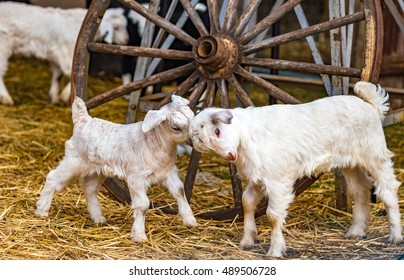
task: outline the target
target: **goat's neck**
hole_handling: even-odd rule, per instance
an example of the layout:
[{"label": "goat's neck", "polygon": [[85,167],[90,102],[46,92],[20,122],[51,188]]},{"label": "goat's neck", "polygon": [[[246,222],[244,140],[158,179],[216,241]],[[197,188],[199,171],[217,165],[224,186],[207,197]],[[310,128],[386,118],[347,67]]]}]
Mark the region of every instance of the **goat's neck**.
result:
[{"label": "goat's neck", "polygon": [[166,132],[160,127],[155,127],[151,133],[146,133],[145,136],[145,141],[150,151],[152,151],[161,155],[163,153],[169,155],[176,152],[176,145],[171,139],[171,138],[166,136]]}]

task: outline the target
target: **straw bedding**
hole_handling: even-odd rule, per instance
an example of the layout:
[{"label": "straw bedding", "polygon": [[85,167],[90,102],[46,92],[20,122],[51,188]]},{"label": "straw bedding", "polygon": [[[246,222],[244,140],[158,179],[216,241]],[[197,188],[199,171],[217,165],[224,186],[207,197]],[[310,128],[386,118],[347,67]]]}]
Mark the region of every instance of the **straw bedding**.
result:
[{"label": "straw bedding", "polygon": [[[48,104],[49,74],[45,62],[15,58],[11,61],[6,83],[16,102],[14,107],[0,107],[0,259],[248,259],[267,259],[266,252],[269,246],[270,225],[265,216],[257,219],[259,240],[252,251],[243,251],[237,246],[242,234],[242,223],[234,221],[221,222],[198,219],[200,227],[191,229],[182,225],[179,217],[163,213],[160,209],[152,209],[147,212],[146,229],[150,242],[143,244],[134,244],[129,237],[133,220],[130,205],[116,202],[104,188],[100,194],[100,202],[108,222],[105,226],[94,224],[89,217],[82,191],[74,181],[64,192],[56,194],[48,218],[39,218],[34,215],[35,204],[44,182],[46,174],[57,165],[64,152],[64,142],[70,137],[72,129],[70,115],[71,109]],[[385,244],[388,231],[385,213],[381,203],[371,204],[372,218],[367,238],[362,240],[345,240],[344,235],[351,222],[351,214],[335,209],[334,179],[332,174],[325,174],[320,180],[297,198],[290,208],[284,233],[288,248],[286,258],[297,259],[399,259],[404,257],[404,245]],[[195,214],[232,206],[230,181],[227,164],[217,157],[203,156],[191,204]],[[388,145],[395,153],[395,169],[400,181],[404,181],[404,124],[385,128]],[[126,101],[119,99],[92,110],[92,115],[117,122],[123,122],[126,110]],[[155,186],[149,192],[151,200],[159,205],[176,207],[173,199],[163,187]],[[119,85],[119,80],[110,81],[92,79],[91,91],[100,91]],[[182,156],[177,162],[182,174],[186,172],[188,157]],[[399,190],[400,208],[404,214],[404,187]]]}]

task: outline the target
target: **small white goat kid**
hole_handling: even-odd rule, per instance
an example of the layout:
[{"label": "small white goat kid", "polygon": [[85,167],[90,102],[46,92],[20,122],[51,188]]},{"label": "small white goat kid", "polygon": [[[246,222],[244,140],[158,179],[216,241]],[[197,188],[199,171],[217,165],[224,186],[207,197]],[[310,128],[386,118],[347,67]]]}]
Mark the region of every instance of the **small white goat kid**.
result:
[{"label": "small white goat kid", "polygon": [[[70,83],[66,84],[59,97],[59,77],[63,74],[70,77],[72,68],[72,62],[76,40],[83,20],[88,10],[79,8],[75,9],[45,8],[38,6],[12,2],[1,2],[0,8],[0,104],[11,105],[14,103],[4,83],[3,78],[7,70],[8,60],[13,54],[17,54],[25,56],[33,56],[37,58],[49,61],[52,73],[51,84],[49,92],[51,103],[55,104],[61,102],[70,103]],[[103,40],[108,43],[126,44],[128,40],[128,34],[126,29],[127,21],[122,8],[107,9],[96,35],[96,41],[102,41]]]},{"label": "small white goat kid", "polygon": [[149,110],[143,122],[125,125],[116,124],[89,116],[85,104],[80,98],[76,97],[72,106],[72,117],[74,125],[73,136],[65,143],[65,156],[59,165],[47,175],[45,184],[37,204],[36,216],[47,216],[55,192],[60,191],[75,177],[79,178],[81,183],[85,188],[88,210],[93,221],[97,223],[106,223],[105,219],[100,208],[97,196],[102,181],[108,176],[116,176],[126,180],[132,200],[132,206],[134,210],[134,221],[131,236],[134,241],[142,241],[147,240],[145,232],[145,215],[149,205],[147,190],[153,184],[161,182],[165,185],[178,202],[178,211],[185,225],[190,226],[198,226],[185,196],[183,186],[178,174],[178,170],[175,165],[176,149],[177,144],[189,141],[188,129],[190,120],[195,115],[187,105],[189,101],[173,94],[172,102],[164,106],[159,110]]},{"label": "small white goat kid", "polygon": [[373,182],[376,188],[375,192],[384,204],[388,213],[389,227],[389,241],[397,243],[402,241],[402,229],[397,194],[400,183],[395,177],[391,159],[392,153],[387,149],[381,122],[388,109],[388,94],[379,86],[364,82],[358,82],[353,89],[357,96],[335,96],[300,105],[277,105],[246,109],[238,108],[229,110],[216,108],[208,108],[196,115],[190,125],[190,134],[194,149],[203,152],[214,152],[236,165],[240,173],[248,179],[248,185],[243,194],[242,200],[244,212],[244,235],[240,243],[241,247],[248,248],[253,246],[257,231],[253,213],[264,194],[268,198],[267,215],[272,224],[271,243],[268,255],[275,257],[281,257],[286,249],[282,231],[288,208],[294,197],[293,186],[296,180],[302,177],[325,172],[337,167],[341,168],[354,201],[353,222],[346,237],[364,237],[366,228],[370,218],[369,198],[370,194],[369,188]]}]

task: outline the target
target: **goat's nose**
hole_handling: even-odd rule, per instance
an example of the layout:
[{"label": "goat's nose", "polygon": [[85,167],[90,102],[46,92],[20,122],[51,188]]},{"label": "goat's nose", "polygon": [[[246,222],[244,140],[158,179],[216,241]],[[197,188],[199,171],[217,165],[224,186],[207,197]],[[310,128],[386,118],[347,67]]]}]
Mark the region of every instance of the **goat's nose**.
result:
[{"label": "goat's nose", "polygon": [[230,151],[227,156],[227,159],[230,161],[235,161],[237,157],[237,156],[232,154]]}]

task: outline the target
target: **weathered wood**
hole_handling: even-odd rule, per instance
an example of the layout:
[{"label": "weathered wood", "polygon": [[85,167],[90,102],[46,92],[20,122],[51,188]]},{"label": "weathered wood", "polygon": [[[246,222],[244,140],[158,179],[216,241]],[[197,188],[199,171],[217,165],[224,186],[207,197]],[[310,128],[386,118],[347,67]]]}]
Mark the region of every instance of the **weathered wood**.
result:
[{"label": "weathered wood", "polygon": [[[135,122],[137,114],[139,107],[139,102],[142,91],[140,88],[136,90],[131,92],[129,98],[128,107],[126,116],[126,120],[125,120],[127,124]],[[146,21],[144,28],[144,32],[140,43],[140,47],[147,48],[151,46],[155,29],[155,24],[150,21]],[[146,77],[146,71],[148,63],[148,57],[141,56],[136,61],[136,67],[133,79],[135,81],[140,80]],[[149,11],[156,13],[158,9],[160,4],[160,0],[149,1]]]},{"label": "weathered wood", "polygon": [[304,38],[308,36],[318,34],[322,32],[331,30],[340,27],[344,25],[350,24],[362,21],[365,19],[365,12],[357,12],[357,13],[336,19],[314,25],[306,28],[291,32],[271,38],[265,40],[261,42],[250,44],[244,46],[243,51],[244,55],[248,55],[277,45],[300,39]]},{"label": "weathered wood", "polygon": [[218,10],[218,5],[217,0],[207,0],[207,4],[208,8],[210,23],[210,34],[217,34],[220,29],[219,17]]},{"label": "weathered wood", "polygon": [[184,188],[186,197],[189,202],[192,197],[192,193],[195,180],[200,158],[200,153],[198,152],[194,149],[193,148],[191,154],[190,159],[188,165],[186,176],[184,182]]},{"label": "weathered wood", "polygon": [[369,81],[374,83],[378,83],[380,72],[380,67],[382,58],[383,40],[383,19],[379,0],[364,0],[363,3],[365,8],[364,11],[367,19],[365,28],[366,28],[365,44],[364,63],[361,79],[365,81]]},{"label": "weathered wood", "polygon": [[355,77],[359,78],[362,70],[357,68],[349,67],[340,67],[329,65],[320,64],[303,62],[298,62],[278,59],[262,58],[242,57],[240,60],[240,64],[244,65],[261,67],[278,70],[285,70],[317,74],[324,74],[344,76],[351,77]]},{"label": "weathered wood", "polygon": [[233,88],[238,98],[243,106],[243,107],[247,108],[246,107],[254,106],[253,102],[251,100],[246,92],[237,79],[234,75],[235,74],[231,74],[226,77],[226,78]]},{"label": "weathered wood", "polygon": [[89,8],[79,32],[75,47],[73,60],[72,65],[72,74],[71,95],[72,101],[75,94],[80,97],[84,100],[87,100],[87,90],[88,70],[89,64],[90,54],[86,47],[87,42],[94,41],[95,35],[99,25],[102,17],[110,3],[110,1],[93,1]]},{"label": "weathered wood", "polygon": [[139,14],[151,21],[157,26],[163,29],[167,32],[173,35],[177,38],[192,45],[195,43],[195,39],[182,30],[177,27],[173,24],[163,18],[159,16],[155,13],[149,11],[139,3],[133,0],[119,0],[122,4],[130,8],[135,11]]},{"label": "weathered wood", "polygon": [[245,44],[249,42],[258,35],[262,32],[267,29],[289,12],[297,5],[303,0],[290,0],[277,9],[275,12],[271,13],[257,24],[250,30],[239,37],[238,42],[241,44]]},{"label": "weathered wood", "polygon": [[229,32],[230,36],[236,37],[240,36],[252,16],[256,11],[258,7],[262,0],[251,0],[239,18]]},{"label": "weathered wood", "polygon": [[[313,58],[315,63],[318,64],[324,64],[323,60],[315,42],[313,36],[307,36],[306,39],[312,53]],[[301,28],[307,28],[309,25],[308,21],[301,5],[299,4],[294,8],[296,16],[297,16]],[[328,95],[331,95],[332,89],[330,77],[327,75],[321,75],[322,81],[323,79],[325,89]]]},{"label": "weathered wood", "polygon": [[[330,31],[330,35],[331,57],[331,64],[336,67],[341,67],[341,36],[342,36],[341,32],[341,28],[336,28],[331,30]],[[340,4],[340,0],[329,0],[329,15],[330,21],[335,19],[340,18],[340,11],[341,9]],[[342,86],[342,77],[338,76],[331,76],[332,87],[331,96],[337,95],[341,95],[343,87]]]},{"label": "weathered wood", "polygon": [[123,55],[141,57],[156,57],[165,59],[178,60],[191,60],[194,58],[192,52],[193,51],[182,51],[170,49],[161,49],[145,47],[132,46],[114,45],[101,43],[91,42],[87,46],[88,50],[92,52],[105,53],[117,55]]},{"label": "weathered wood", "polygon": [[203,78],[200,78],[200,79],[196,86],[191,94],[188,99],[190,102],[189,106],[193,111],[198,103],[201,97],[206,88],[207,81]]},{"label": "weathered wood", "polygon": [[160,83],[167,82],[179,78],[188,74],[192,72],[195,68],[195,64],[193,62],[177,68],[168,70],[133,82],[125,85],[120,86],[116,88],[103,93],[94,97],[86,102],[87,109],[91,109],[107,102],[136,90]]},{"label": "weathered wood", "polygon": [[176,95],[181,96],[185,95],[185,93],[189,92],[189,91],[193,85],[194,86],[198,79],[199,79],[199,75],[197,71],[194,71],[184,82],[177,86],[177,87],[171,94],[167,96],[160,102],[156,108],[156,109],[160,109],[162,107],[166,104],[170,102],[171,98],[172,95]]},{"label": "weathered wood", "polygon": [[229,95],[228,90],[227,83],[225,79],[221,79],[221,80],[217,82],[220,94],[220,103],[222,108],[229,108],[230,106]]},{"label": "weathered wood", "polygon": [[292,104],[297,104],[301,103],[300,101],[287,93],[281,89],[275,86],[269,82],[253,74],[239,66],[237,66],[235,70],[235,72],[251,82],[255,83],[257,85],[265,90],[268,94],[285,103]]},{"label": "weathered wood", "polygon": [[191,4],[189,0],[180,0],[181,3],[184,9],[188,14],[190,19],[198,31],[201,36],[204,36],[209,34],[206,28],[206,27],[198,14],[194,8]]},{"label": "weathered wood", "polygon": [[234,25],[236,18],[237,12],[238,0],[229,0],[228,6],[226,12],[223,24],[222,31],[225,32],[230,31],[230,30]]}]

